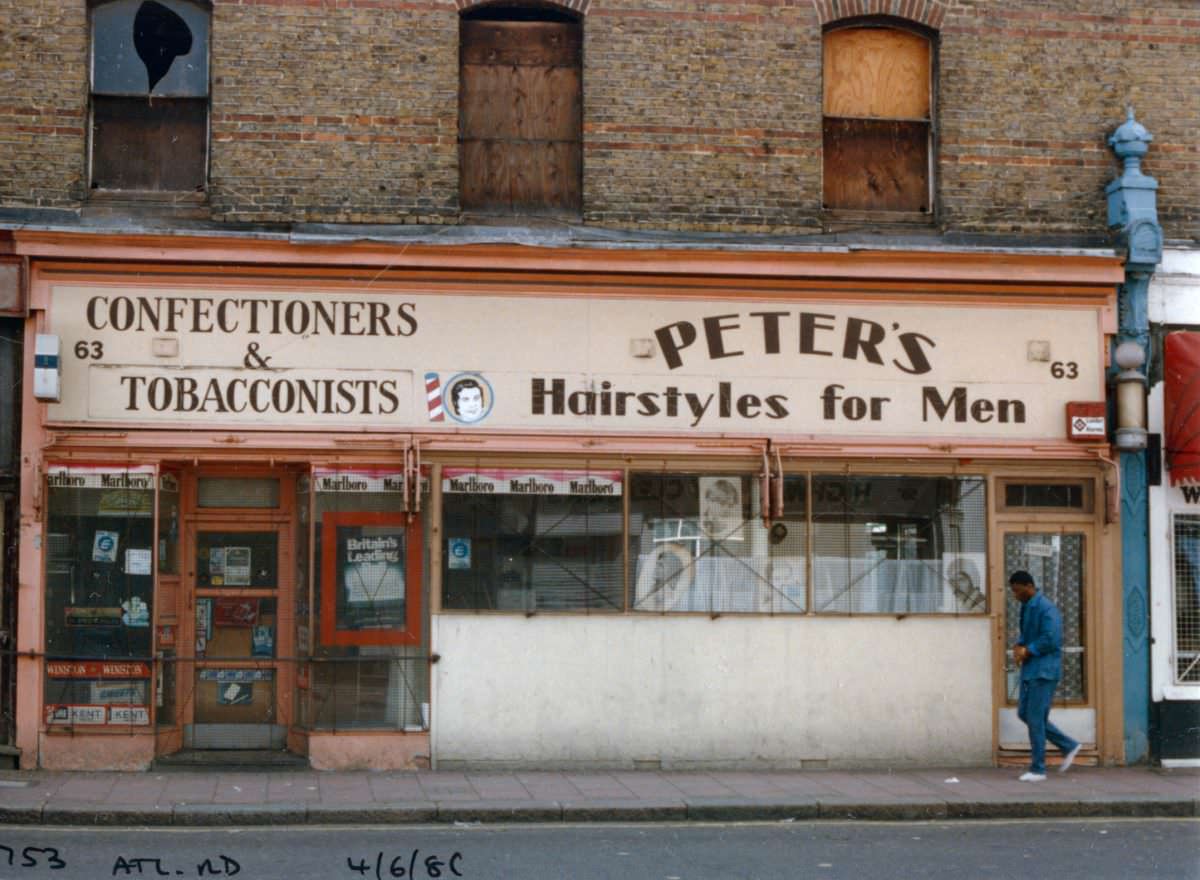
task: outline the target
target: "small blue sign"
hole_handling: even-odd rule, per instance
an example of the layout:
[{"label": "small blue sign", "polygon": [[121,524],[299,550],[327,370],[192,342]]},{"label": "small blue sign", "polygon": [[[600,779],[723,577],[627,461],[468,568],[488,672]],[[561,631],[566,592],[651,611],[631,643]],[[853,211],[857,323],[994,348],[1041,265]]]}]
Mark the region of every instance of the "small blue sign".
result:
[{"label": "small blue sign", "polygon": [[471,568],[471,538],[449,538],[448,543],[448,568],[452,570],[466,570]]}]

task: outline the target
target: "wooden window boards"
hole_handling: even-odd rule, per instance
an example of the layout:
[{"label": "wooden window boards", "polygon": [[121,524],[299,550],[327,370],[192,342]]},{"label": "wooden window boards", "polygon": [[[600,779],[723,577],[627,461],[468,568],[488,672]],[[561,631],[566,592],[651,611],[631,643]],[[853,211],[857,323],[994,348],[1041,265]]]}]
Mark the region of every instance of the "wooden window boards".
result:
[{"label": "wooden window boards", "polygon": [[823,42],[824,109],[823,132],[824,162],[823,206],[828,209],[921,214],[931,213],[930,148],[932,129],[931,73],[932,45],[927,37],[907,30],[874,26],[844,28],[827,32]]},{"label": "wooden window boards", "polygon": [[463,20],[461,26],[460,139],[460,193],[462,209],[501,213],[578,213],[581,206],[581,30],[577,22],[533,20]]},{"label": "wooden window boards", "polygon": [[91,15],[92,50],[91,101],[91,186],[93,190],[152,193],[200,192],[206,187],[209,92],[208,53],[210,14],[208,5],[187,0],[112,0],[94,5]]}]

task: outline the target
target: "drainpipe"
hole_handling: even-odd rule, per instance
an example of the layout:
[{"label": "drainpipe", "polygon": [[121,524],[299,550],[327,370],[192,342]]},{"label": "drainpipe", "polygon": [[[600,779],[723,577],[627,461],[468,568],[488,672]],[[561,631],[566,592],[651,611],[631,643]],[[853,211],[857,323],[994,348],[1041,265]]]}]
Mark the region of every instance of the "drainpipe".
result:
[{"label": "drainpipe", "polygon": [[1124,757],[1127,764],[1145,762],[1149,755],[1150,674],[1149,615],[1149,550],[1145,394],[1150,347],[1148,312],[1148,285],[1162,254],[1162,231],[1157,219],[1156,202],[1157,181],[1141,172],[1141,162],[1153,137],[1136,119],[1130,107],[1127,118],[1107,141],[1124,166],[1121,175],[1106,187],[1109,226],[1126,252],[1125,279],[1118,292],[1119,323],[1113,354],[1114,371],[1111,376],[1116,415],[1115,444],[1120,454],[1121,496]]}]

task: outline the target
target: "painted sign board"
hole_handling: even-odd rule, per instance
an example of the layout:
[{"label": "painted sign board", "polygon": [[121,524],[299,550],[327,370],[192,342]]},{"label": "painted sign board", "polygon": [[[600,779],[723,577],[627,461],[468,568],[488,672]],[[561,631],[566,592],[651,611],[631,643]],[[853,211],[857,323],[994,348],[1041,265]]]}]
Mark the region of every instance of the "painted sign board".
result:
[{"label": "painted sign board", "polygon": [[[63,283],[51,287],[49,329],[67,339],[61,403],[49,405],[49,419],[65,423],[396,429],[467,428],[606,432],[799,435],[820,434],[1063,440],[1065,405],[1072,400],[1104,399],[1101,310],[1089,307],[939,303],[642,299],[565,296],[526,296],[138,286]],[[1030,357],[1034,345],[1048,360]],[[155,345],[166,337],[178,346]]]}]

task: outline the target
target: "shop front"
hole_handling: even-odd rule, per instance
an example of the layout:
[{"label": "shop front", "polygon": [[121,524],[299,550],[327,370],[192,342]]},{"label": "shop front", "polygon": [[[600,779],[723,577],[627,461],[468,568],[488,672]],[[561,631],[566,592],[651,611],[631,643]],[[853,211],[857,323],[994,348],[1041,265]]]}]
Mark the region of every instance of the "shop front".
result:
[{"label": "shop front", "polygon": [[24,767],[140,768],[179,749],[289,749],[318,767],[521,766],[787,767],[964,765],[1023,760],[1024,729],[1015,718],[1015,608],[1006,593],[1007,573],[1028,569],[1064,611],[1067,662],[1056,718],[1101,762],[1121,761],[1119,515],[1103,412],[1105,366],[1120,264],[1110,257],[1057,255],[620,253],[509,248],[315,249],[232,242],[160,249],[27,239],[34,266],[26,350],[58,344],[57,398],[25,401],[18,737]]},{"label": "shop front", "polygon": [[[1163,380],[1150,397],[1151,429],[1162,431],[1163,477],[1150,491],[1150,521],[1152,534],[1167,537],[1151,547],[1152,597],[1152,686],[1156,740],[1155,757],[1167,767],[1200,766],[1200,621],[1200,329],[1200,310],[1184,303],[1183,297],[1177,312],[1167,312],[1170,318],[1190,320],[1191,328],[1169,327],[1163,335]],[[1195,293],[1194,283],[1186,291]]]}]

